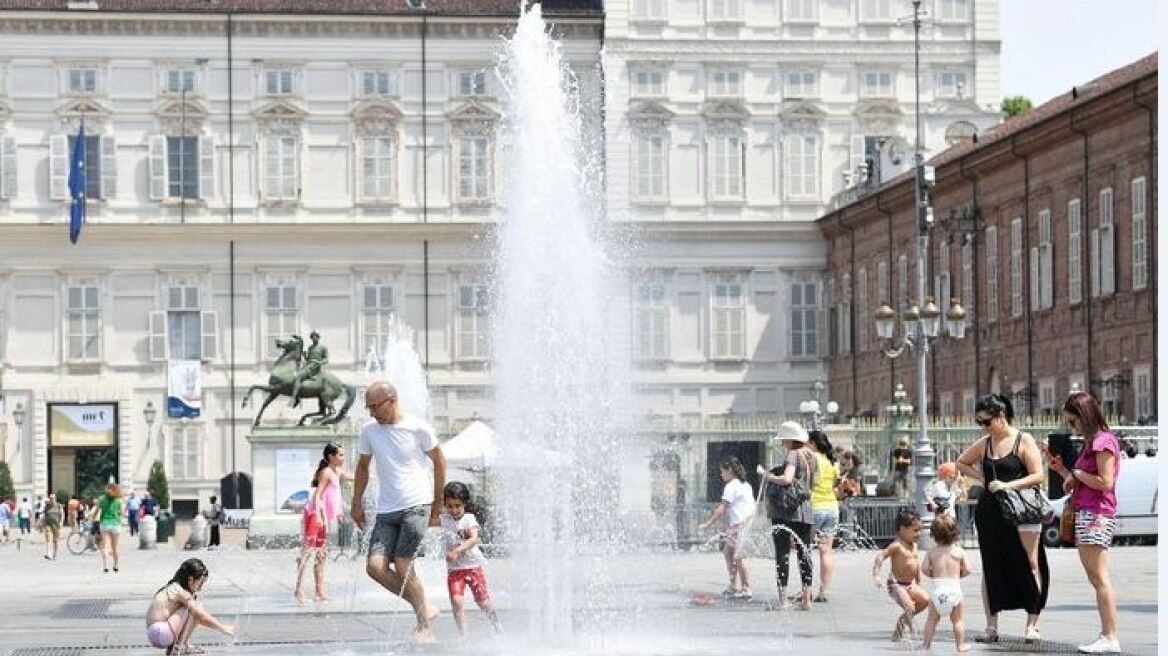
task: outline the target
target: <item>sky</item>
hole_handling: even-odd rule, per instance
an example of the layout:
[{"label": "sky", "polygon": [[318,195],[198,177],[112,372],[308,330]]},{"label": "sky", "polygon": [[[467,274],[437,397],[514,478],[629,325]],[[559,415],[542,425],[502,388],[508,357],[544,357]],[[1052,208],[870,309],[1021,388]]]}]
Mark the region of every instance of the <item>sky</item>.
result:
[{"label": "sky", "polygon": [[1156,50],[1160,41],[1159,20],[1168,19],[1168,7],[1157,17],[1157,0],[1000,0],[1001,14],[1002,61],[1001,65],[1003,97],[1021,94],[1030,98],[1036,106],[1080,84],[1134,61]]}]

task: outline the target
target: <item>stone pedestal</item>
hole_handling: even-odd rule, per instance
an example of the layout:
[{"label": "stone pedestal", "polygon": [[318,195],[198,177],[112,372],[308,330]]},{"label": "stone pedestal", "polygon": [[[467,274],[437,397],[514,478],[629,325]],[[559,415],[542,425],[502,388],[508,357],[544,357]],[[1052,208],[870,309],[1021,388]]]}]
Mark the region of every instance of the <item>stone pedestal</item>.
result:
[{"label": "stone pedestal", "polygon": [[311,491],[311,478],[321,457],[324,446],[331,441],[340,443],[351,461],[356,443],[356,435],[350,432],[341,432],[341,427],[257,427],[250,433],[254,510],[250,522],[247,540],[247,548],[283,548],[299,546],[301,531],[301,513]]}]

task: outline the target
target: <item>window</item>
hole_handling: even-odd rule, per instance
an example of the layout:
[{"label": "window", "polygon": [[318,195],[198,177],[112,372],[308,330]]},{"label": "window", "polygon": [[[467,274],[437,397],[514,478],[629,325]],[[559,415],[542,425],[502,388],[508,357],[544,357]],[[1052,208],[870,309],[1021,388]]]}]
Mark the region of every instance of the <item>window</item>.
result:
[{"label": "window", "polygon": [[973,246],[971,241],[963,244],[961,251],[962,255],[962,293],[961,302],[966,311],[967,324],[972,317],[975,309],[974,288],[975,282],[973,274]]},{"label": "window", "polygon": [[740,359],[745,357],[745,295],[741,281],[735,275],[720,276],[714,287],[712,320],[713,359]]},{"label": "window", "polygon": [[299,315],[297,291],[295,287],[290,285],[274,285],[266,287],[265,304],[265,316],[267,324],[267,332],[265,337],[267,357],[275,359],[284,351],[274,343],[279,339],[287,338],[299,333]]},{"label": "window", "polygon": [[1068,303],[1073,305],[1082,302],[1082,264],[1081,260],[1082,248],[1082,221],[1080,200],[1076,198],[1068,202],[1068,294]]},{"label": "window", "polygon": [[170,94],[192,93],[195,91],[196,79],[194,69],[179,69],[167,69],[165,77],[165,91]]},{"label": "window", "polygon": [[73,68],[68,70],[67,77],[67,87],[69,92],[75,94],[92,94],[97,92],[97,71],[93,68]]},{"label": "window", "polygon": [[395,144],[393,138],[386,136],[371,136],[360,139],[362,187],[362,199],[366,201],[389,201],[393,199],[394,181]]},{"label": "window", "polygon": [[888,71],[867,71],[860,74],[860,97],[894,98],[893,77],[893,73]]},{"label": "window", "polygon": [[100,358],[101,321],[98,287],[93,285],[76,285],[67,288],[67,359],[71,361],[92,361]]},{"label": "window", "polygon": [[267,198],[275,200],[294,200],[299,196],[298,181],[298,140],[295,135],[282,132],[268,134],[265,140],[265,193]]},{"label": "window", "polygon": [[1017,317],[1023,316],[1023,227],[1021,218],[1015,218],[1011,223],[1010,258],[1011,317]]},{"label": "window", "polygon": [[[102,137],[86,135],[85,140],[84,165],[86,177],[85,196],[89,199],[102,199],[102,165],[103,161],[101,146]],[[76,142],[76,136],[70,135],[67,141],[67,153],[64,160],[64,165],[70,168]],[[68,168],[65,170],[65,183],[67,186]]]},{"label": "window", "polygon": [[666,359],[668,355],[668,308],[664,283],[659,281],[641,282],[637,289],[635,322],[636,320],[636,356],[641,359]]},{"label": "window", "polygon": [[634,198],[641,200],[664,200],[666,196],[666,138],[663,132],[639,133],[634,144]]},{"label": "window", "polygon": [[903,3],[899,0],[860,0],[860,16],[861,22],[892,22],[897,19],[896,10],[903,8]]},{"label": "window", "polygon": [[1053,381],[1042,381],[1039,386],[1039,401],[1041,414],[1045,417],[1052,417],[1056,414],[1055,397],[1055,385]]},{"label": "window", "polygon": [[986,277],[987,281],[986,298],[986,317],[989,322],[998,321],[998,244],[997,231],[995,226],[986,227]]},{"label": "window", "polygon": [[485,71],[461,71],[458,76],[458,83],[459,95],[464,97],[477,96],[483,96],[487,94],[486,81],[486,75]]},{"label": "window", "polygon": [[149,140],[150,197],[154,200],[185,198],[190,199],[211,197],[213,193],[214,173],[214,150],[212,137],[178,136],[151,136]]},{"label": "window", "polygon": [[1092,231],[1092,270],[1093,296],[1106,296],[1115,293],[1115,228],[1113,218],[1113,192],[1111,188],[1105,188],[1100,191],[1099,198],[1099,228]]},{"label": "window", "polygon": [[367,70],[361,72],[361,95],[366,96],[387,96],[393,94],[390,72],[386,70]]},{"label": "window", "polygon": [[965,96],[969,88],[966,73],[958,71],[943,71],[936,74],[936,96],[940,98],[960,98]]},{"label": "window", "polygon": [[202,360],[201,338],[202,331],[198,288],[191,286],[176,286],[168,288],[166,321],[169,359],[178,360]]},{"label": "window", "polygon": [[945,243],[941,241],[938,245],[938,263],[934,283],[934,297],[944,319],[949,310],[952,295],[950,265],[950,247]]},{"label": "window", "polygon": [[722,21],[737,21],[741,19],[741,0],[709,0],[709,19],[711,22]]},{"label": "window", "polygon": [[895,303],[890,291],[891,279],[889,271],[889,262],[886,260],[881,260],[877,266],[877,296],[876,303],[880,304],[899,305],[899,296]]},{"label": "window", "polygon": [[463,285],[459,287],[458,302],[458,338],[457,349],[458,357],[463,360],[484,360],[488,357],[489,321],[489,291],[485,285]]},{"label": "window", "polygon": [[857,339],[858,345],[857,352],[863,352],[867,346],[868,329],[870,309],[868,303],[868,279],[866,268],[861,268],[858,273],[857,286],[857,300],[856,317]]},{"label": "window", "polygon": [[461,200],[466,201],[485,202],[490,200],[491,189],[490,180],[490,164],[489,143],[488,136],[462,136],[459,145],[459,195]]},{"label": "window", "polygon": [[1141,420],[1145,421],[1154,415],[1153,405],[1153,401],[1151,393],[1151,371],[1145,367],[1134,369],[1133,375],[1134,383],[1134,391],[1137,421]]},{"label": "window", "polygon": [[784,13],[783,17],[785,21],[791,23],[800,22],[807,23],[816,21],[815,15],[817,0],[784,0],[783,9]]},{"label": "window", "polygon": [[787,194],[789,198],[813,200],[818,198],[818,175],[819,163],[818,140],[815,135],[797,134],[791,134],[785,141],[785,150],[786,158],[785,164]]},{"label": "window", "polygon": [[201,426],[197,424],[172,423],[169,427],[171,453],[169,475],[176,480],[202,479],[200,464],[200,449],[203,442],[201,438]]},{"label": "window", "polygon": [[636,70],[633,74],[633,95],[637,97],[661,97],[666,95],[665,80],[664,71],[657,69],[650,69],[646,70]]},{"label": "window", "polygon": [[198,198],[198,137],[167,137],[167,162],[168,196],[172,198]]},{"label": "window", "polygon": [[716,199],[740,199],[742,195],[743,160],[744,156],[741,139],[738,134],[720,134],[713,137],[711,148],[712,197]]},{"label": "window", "polygon": [[852,326],[851,322],[852,312],[851,289],[851,278],[850,274],[845,274],[842,279],[841,286],[841,295],[842,299],[838,316],[839,324],[837,333],[839,336],[839,350],[840,354],[849,354],[852,350]]},{"label": "window", "polygon": [[635,0],[633,7],[633,20],[662,20],[666,18],[666,11],[665,0]]},{"label": "window", "polygon": [[909,301],[912,296],[910,292],[909,273],[908,259],[907,255],[900,255],[897,262],[898,270],[898,282],[897,305],[898,310],[902,312],[907,309],[909,305]]},{"label": "window", "polygon": [[740,97],[742,93],[742,76],[740,71],[734,70],[726,70],[722,69],[712,71],[709,78],[708,95],[718,97]]},{"label": "window", "polygon": [[1031,264],[1032,278],[1032,308],[1037,309],[1047,309],[1053,307],[1053,254],[1051,210],[1045,209],[1040,211],[1038,215],[1039,229],[1038,246],[1032,249],[1032,260]]},{"label": "window", "polygon": [[789,99],[814,98],[819,96],[818,81],[818,73],[814,71],[802,70],[788,71],[785,77],[785,83],[784,96]]},{"label": "window", "polygon": [[0,198],[13,199],[16,194],[16,143],[14,135],[0,133]]},{"label": "window", "polygon": [[363,287],[362,321],[363,343],[363,352],[367,354],[371,350],[380,354],[385,346],[388,335],[388,326],[394,314],[394,301],[393,286],[386,284],[368,284]]},{"label": "window", "polygon": [[818,339],[820,309],[818,295],[818,284],[813,281],[802,281],[791,284],[790,354],[792,358],[814,358],[819,356]]},{"label": "window", "polygon": [[1147,288],[1148,284],[1147,191],[1146,179],[1142,177],[1132,180],[1131,187],[1132,229],[1132,290],[1141,290]]},{"label": "window", "polygon": [[946,22],[964,22],[969,20],[969,6],[970,0],[936,0],[936,9],[938,20]]},{"label": "window", "polygon": [[293,70],[267,70],[265,73],[265,90],[267,95],[272,96],[278,96],[291,95],[293,92]]}]

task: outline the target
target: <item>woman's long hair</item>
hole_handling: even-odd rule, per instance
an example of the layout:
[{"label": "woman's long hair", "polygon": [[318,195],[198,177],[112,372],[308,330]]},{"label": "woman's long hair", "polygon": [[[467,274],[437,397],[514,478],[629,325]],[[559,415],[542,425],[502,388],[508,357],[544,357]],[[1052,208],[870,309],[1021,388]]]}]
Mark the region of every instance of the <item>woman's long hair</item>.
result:
[{"label": "woman's long hair", "polygon": [[827,435],[822,430],[812,430],[808,432],[809,440],[814,446],[816,451],[822,454],[834,465],[837,461],[836,455]]},{"label": "woman's long hair", "polygon": [[1006,419],[1007,423],[1012,424],[1014,419],[1014,410],[1011,402],[1008,397],[1000,394],[988,394],[978,399],[975,408],[975,412],[984,412],[994,416],[1002,416]]},{"label": "woman's long hair", "polygon": [[208,570],[205,564],[199,558],[190,558],[182,563],[174,575],[159,591],[163,590],[172,583],[178,583],[186,592],[191,592],[189,583],[192,578],[199,579],[206,577],[208,574]]},{"label": "woman's long hair", "polygon": [[321,472],[329,466],[329,459],[340,451],[341,445],[335,442],[330,442],[323,448],[323,455],[314,474],[311,484],[312,487],[317,487],[319,482]]},{"label": "woman's long hair", "polygon": [[741,481],[746,481],[746,472],[744,467],[740,461],[735,457],[730,457],[720,462],[720,468],[730,470],[735,478]]},{"label": "woman's long hair", "polygon": [[1076,416],[1080,421],[1080,426],[1084,433],[1082,437],[1086,438],[1086,448],[1090,450],[1094,438],[1102,431],[1110,430],[1099,405],[1089,393],[1082,391],[1070,393],[1063,406],[1063,412]]}]

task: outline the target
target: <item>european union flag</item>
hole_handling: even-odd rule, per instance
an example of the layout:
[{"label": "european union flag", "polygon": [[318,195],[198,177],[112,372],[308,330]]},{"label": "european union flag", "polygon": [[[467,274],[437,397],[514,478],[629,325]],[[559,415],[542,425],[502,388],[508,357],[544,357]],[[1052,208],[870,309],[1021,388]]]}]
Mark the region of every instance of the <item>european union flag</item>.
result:
[{"label": "european union flag", "polygon": [[71,158],[68,185],[71,200],[70,215],[70,239],[73,244],[77,244],[86,213],[86,200],[85,193],[87,181],[85,165],[86,157],[86,142],[84,128],[84,120],[82,118],[78,135],[76,138]]}]

